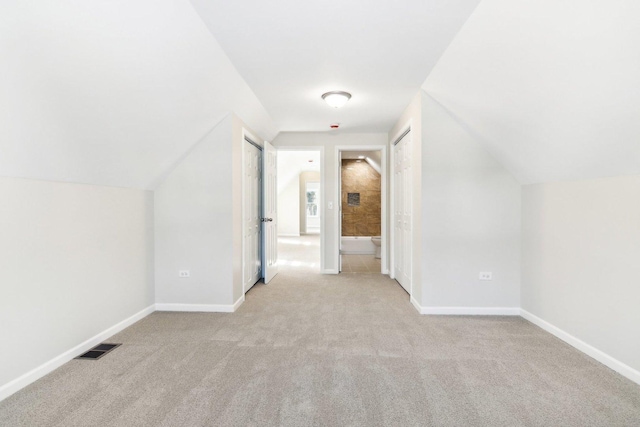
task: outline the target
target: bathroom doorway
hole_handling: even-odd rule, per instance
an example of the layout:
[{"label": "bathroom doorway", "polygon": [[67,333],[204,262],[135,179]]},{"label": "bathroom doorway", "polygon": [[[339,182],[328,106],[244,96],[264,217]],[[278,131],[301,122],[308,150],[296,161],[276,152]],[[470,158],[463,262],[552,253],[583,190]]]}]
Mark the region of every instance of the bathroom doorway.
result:
[{"label": "bathroom doorway", "polygon": [[341,273],[387,273],[386,250],[386,147],[343,147],[338,150],[339,170],[338,178],[339,202],[339,264]]},{"label": "bathroom doorway", "polygon": [[320,150],[280,148],[278,152],[278,166],[277,200],[278,210],[278,262],[281,270],[305,271],[319,273],[321,268],[321,235],[323,216],[321,200],[323,199],[321,181],[321,154]]}]

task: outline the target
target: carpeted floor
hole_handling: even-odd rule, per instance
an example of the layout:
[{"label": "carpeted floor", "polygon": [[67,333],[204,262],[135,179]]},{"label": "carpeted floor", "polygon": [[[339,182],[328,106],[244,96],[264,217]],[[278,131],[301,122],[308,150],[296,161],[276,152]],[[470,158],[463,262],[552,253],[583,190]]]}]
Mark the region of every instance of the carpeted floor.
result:
[{"label": "carpeted floor", "polygon": [[324,275],[317,274],[317,239],[306,237],[282,244],[283,271],[268,285],[256,284],[236,314],[174,313],[156,312],[109,340],[124,344],[99,361],[73,361],[0,403],[0,426],[256,426],[261,425],[324,426],[640,426],[640,387],[519,317],[420,316],[409,303],[407,294],[394,282],[379,273]]}]

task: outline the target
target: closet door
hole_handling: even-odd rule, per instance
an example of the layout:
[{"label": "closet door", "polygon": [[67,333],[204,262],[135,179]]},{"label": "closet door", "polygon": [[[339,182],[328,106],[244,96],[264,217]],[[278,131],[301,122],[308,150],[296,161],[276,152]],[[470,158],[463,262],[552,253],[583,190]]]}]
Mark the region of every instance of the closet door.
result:
[{"label": "closet door", "polygon": [[394,208],[394,240],[393,244],[394,252],[394,275],[396,279],[406,291],[410,293],[411,285],[411,267],[412,225],[411,217],[412,205],[412,196],[411,185],[412,181],[411,172],[411,136],[409,131],[394,145],[394,162],[393,166],[394,182],[393,194]]}]

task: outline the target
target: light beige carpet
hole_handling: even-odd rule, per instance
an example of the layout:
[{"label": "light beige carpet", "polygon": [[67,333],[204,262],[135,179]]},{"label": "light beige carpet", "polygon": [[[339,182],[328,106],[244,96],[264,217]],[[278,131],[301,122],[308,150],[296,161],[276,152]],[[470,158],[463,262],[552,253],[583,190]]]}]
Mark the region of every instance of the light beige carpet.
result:
[{"label": "light beige carpet", "polygon": [[[0,403],[0,426],[9,426],[343,426],[640,426],[640,387],[519,317],[420,316],[408,302],[408,296],[397,284],[381,274],[318,275],[317,241],[309,237],[282,246],[283,270],[269,285],[256,284],[236,314],[155,313],[110,339],[124,345],[98,361],[73,361]],[[294,266],[296,252],[302,261]]]}]

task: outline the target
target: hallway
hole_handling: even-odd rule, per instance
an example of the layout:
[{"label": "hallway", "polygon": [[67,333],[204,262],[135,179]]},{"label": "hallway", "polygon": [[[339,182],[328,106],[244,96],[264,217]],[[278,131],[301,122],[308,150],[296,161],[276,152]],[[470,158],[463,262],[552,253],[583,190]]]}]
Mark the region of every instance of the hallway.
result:
[{"label": "hallway", "polygon": [[300,271],[320,273],[320,234],[308,234],[306,235],[288,237],[290,236],[278,236],[278,259],[279,271],[284,272],[291,272]]}]

